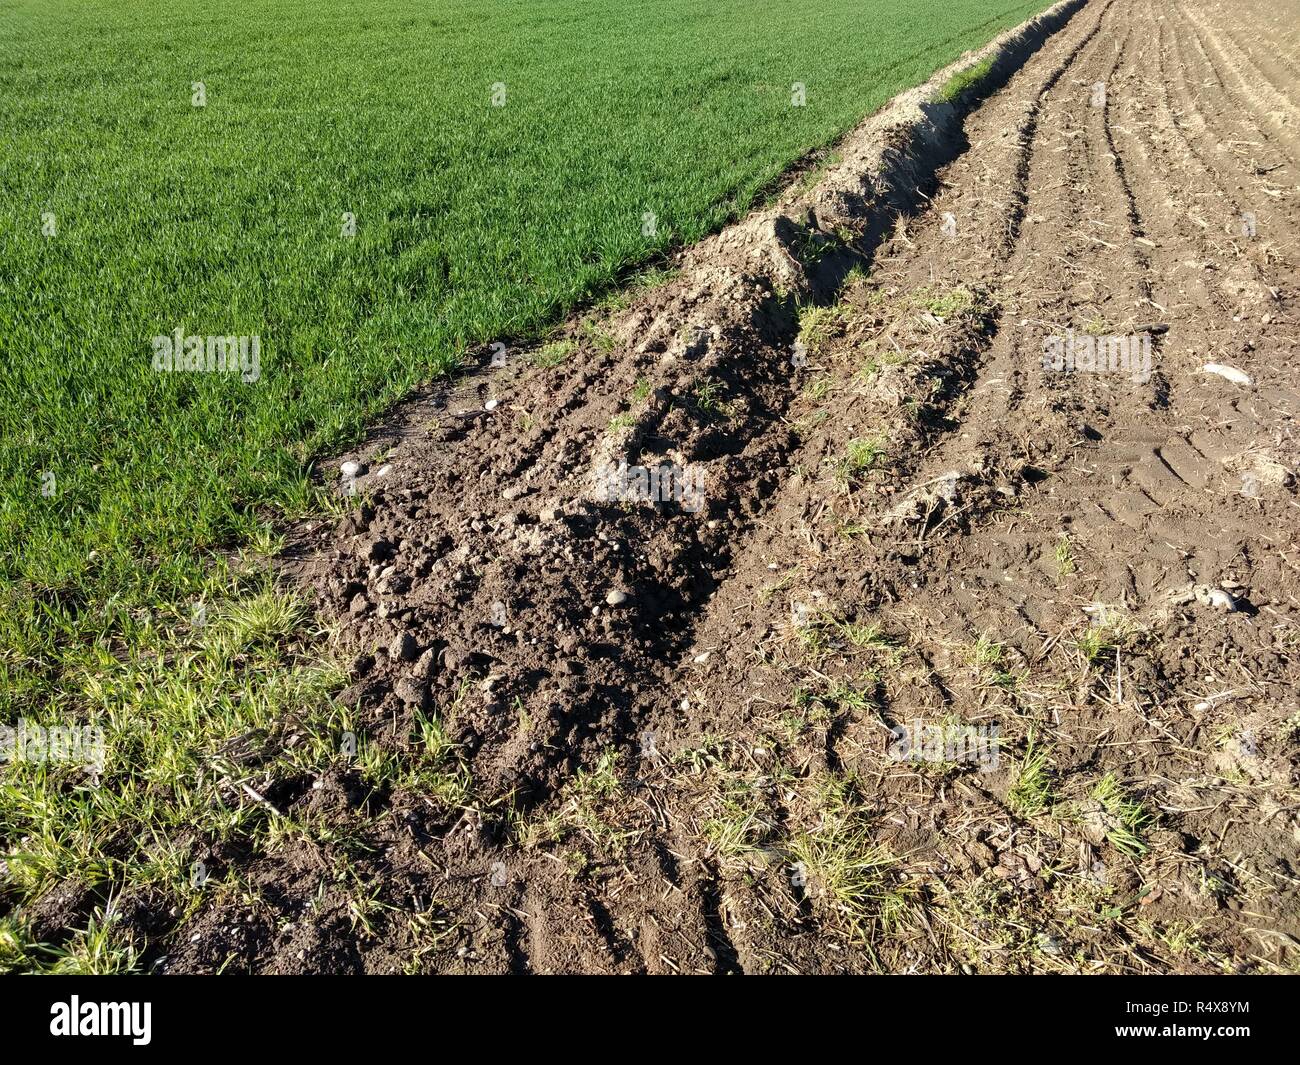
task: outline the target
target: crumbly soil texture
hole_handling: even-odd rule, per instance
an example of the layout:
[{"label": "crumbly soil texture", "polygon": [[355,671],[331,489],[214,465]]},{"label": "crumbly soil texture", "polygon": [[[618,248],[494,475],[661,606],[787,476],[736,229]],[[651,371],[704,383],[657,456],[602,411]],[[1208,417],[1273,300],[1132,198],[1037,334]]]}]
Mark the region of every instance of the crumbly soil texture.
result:
[{"label": "crumbly soil texture", "polygon": [[[1294,972],[1300,969],[1300,556],[1295,476],[1300,457],[1295,265],[1300,254],[1300,7],[1293,1],[1070,0],[983,51],[988,71],[954,100],[934,103],[951,69],[872,118],[767,205],[559,329],[545,344],[492,344],[469,374],[405,403],[356,451],[325,466],[343,516],[297,527],[282,572],[310,592],[349,666],[353,731],[317,778],[258,790],[317,831],[236,860],[242,891],[213,899],[167,935],[161,971],[529,973]],[[419,757],[421,775],[387,775],[382,767]]]}]

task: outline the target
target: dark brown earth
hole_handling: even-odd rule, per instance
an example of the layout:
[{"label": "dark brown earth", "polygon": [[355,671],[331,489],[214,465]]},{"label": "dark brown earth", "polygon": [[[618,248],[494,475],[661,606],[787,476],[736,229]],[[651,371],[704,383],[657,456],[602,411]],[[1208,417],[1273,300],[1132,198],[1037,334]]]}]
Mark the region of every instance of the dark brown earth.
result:
[{"label": "dark brown earth", "polygon": [[[367,846],[347,859],[377,894],[373,914],[361,921],[323,871],[335,857],[327,832],[247,862],[240,874],[261,904],[212,903],[176,933],[165,971],[681,972],[1272,972],[1300,970],[1300,581],[1295,474],[1300,458],[1295,266],[1300,250],[1299,4],[1090,0],[1058,8],[1042,29],[1000,47],[992,80],[954,109],[913,94],[845,139],[838,164],[793,186],[769,209],[680,255],[673,273],[573,320],[541,351],[505,347],[505,361],[401,407],[359,453],[358,506],[340,522],[302,526],[285,570],[312,591],[353,665],[345,698],[366,741],[401,758],[431,723],[445,735],[428,788],[379,786],[346,757],[289,800],[326,825],[364,822]],[[592,473],[604,461],[701,468],[704,506],[601,500]],[[891,759],[892,727],[999,726],[998,766]],[[1148,335],[1152,375],[1043,369],[1044,340]],[[1241,370],[1248,385],[1201,370],[1209,362]],[[1024,768],[1043,754],[1041,788]]]}]

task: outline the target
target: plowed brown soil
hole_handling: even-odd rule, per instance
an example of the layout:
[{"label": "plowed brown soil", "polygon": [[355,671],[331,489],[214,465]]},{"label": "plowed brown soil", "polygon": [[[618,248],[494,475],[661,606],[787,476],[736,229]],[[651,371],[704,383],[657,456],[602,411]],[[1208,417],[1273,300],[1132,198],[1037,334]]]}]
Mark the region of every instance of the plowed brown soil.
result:
[{"label": "plowed brown soil", "polygon": [[[682,254],[674,276],[592,311],[540,352],[505,347],[505,361],[403,406],[360,452],[359,505],[342,523],[304,526],[287,568],[314,591],[355,663],[347,697],[368,740],[400,754],[426,721],[441,723],[455,796],[373,788],[346,759],[289,801],[326,824],[367,819],[368,851],[349,857],[380,893],[375,919],[359,924],[326,876],[329,839],[289,845],[241,870],[261,905],[212,904],[177,936],[166,970],[609,972],[1295,971],[1300,964],[1300,578],[1294,474],[1300,461],[1295,305],[1300,193],[1300,4],[1088,0],[1060,7],[996,66],[983,98],[936,106],[922,92],[845,139],[840,162],[790,188],[766,211]],[[702,469],[703,506],[603,499],[593,475],[605,463]],[[1044,368],[1045,341],[1147,336],[1151,374]],[[961,758],[897,759],[899,728],[998,727],[997,767]],[[1247,385],[1202,370],[1207,362],[1241,370]]]}]

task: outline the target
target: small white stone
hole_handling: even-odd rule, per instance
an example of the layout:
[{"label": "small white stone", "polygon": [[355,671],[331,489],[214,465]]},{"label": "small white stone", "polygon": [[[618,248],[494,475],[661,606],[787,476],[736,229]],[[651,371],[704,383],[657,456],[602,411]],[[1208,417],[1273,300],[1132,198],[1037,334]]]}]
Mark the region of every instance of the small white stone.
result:
[{"label": "small white stone", "polygon": [[1236,384],[1247,386],[1251,385],[1251,378],[1242,371],[1234,367],[1215,363],[1207,363],[1202,367],[1202,372],[1216,374]]},{"label": "small white stone", "polygon": [[1232,610],[1236,609],[1235,601],[1231,595],[1221,589],[1214,588],[1209,590],[1208,597],[1210,605],[1221,609]]},{"label": "small white stone", "polygon": [[346,478],[352,478],[357,476],[361,470],[360,464],[354,461],[349,460],[344,462],[340,466],[340,472]]}]

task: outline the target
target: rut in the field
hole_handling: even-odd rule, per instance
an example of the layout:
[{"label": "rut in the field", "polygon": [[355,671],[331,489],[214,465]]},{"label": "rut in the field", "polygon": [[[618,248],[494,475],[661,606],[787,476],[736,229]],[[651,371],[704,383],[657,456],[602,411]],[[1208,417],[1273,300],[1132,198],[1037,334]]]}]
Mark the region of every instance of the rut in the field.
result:
[{"label": "rut in the field", "polygon": [[[433,967],[446,971],[732,971],[1206,969],[1217,956],[1276,967],[1296,935],[1299,823],[1286,803],[1296,772],[1285,729],[1300,614],[1291,472],[1300,461],[1292,304],[1299,244],[1294,59],[1237,25],[1256,6],[1097,0],[1060,9],[1035,54],[965,120],[934,182],[879,189],[849,147],[819,186],[684,253],[680,278],[572,325],[557,343],[399,412],[361,486],[374,496],[338,529],[307,529],[303,572],[357,654],[348,698],[375,739],[399,749],[421,714],[444,721],[475,780],[472,809],[446,809],[422,796],[391,796],[372,866],[400,892],[441,900],[451,932]],[[1000,728],[1002,768],[923,771],[885,756],[892,729],[921,718]],[[702,469],[705,506],[603,500],[593,468]],[[1142,337],[1150,363],[1115,374],[1044,368],[1046,342]],[[1049,817],[1013,797],[1016,765],[1047,748],[1058,814]],[[1137,844],[1120,835],[1110,773],[1154,812]],[[201,967],[227,949],[214,911],[172,965]],[[1172,963],[1142,937],[1179,924],[1196,927],[1205,947]],[[312,802],[343,817],[356,802],[355,774],[344,766]],[[1264,756],[1225,767],[1220,735],[1257,735]],[[1107,923],[1070,907],[1090,892],[1130,915]],[[297,889],[269,861],[252,872],[290,899]],[[250,947],[249,968],[293,968],[303,963]],[[360,948],[337,964],[379,967],[386,954]],[[1249,388],[1201,370],[1225,363],[1251,376]]]}]

